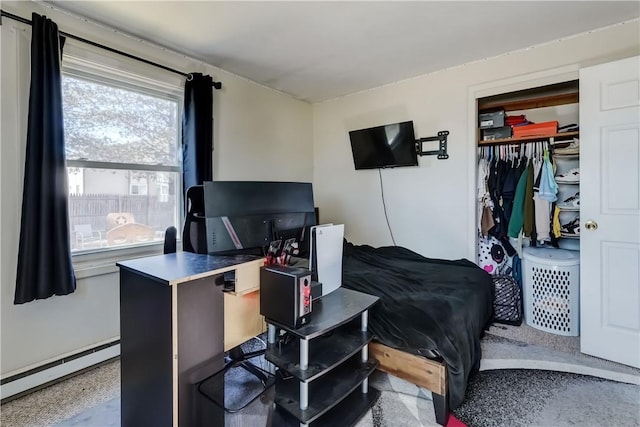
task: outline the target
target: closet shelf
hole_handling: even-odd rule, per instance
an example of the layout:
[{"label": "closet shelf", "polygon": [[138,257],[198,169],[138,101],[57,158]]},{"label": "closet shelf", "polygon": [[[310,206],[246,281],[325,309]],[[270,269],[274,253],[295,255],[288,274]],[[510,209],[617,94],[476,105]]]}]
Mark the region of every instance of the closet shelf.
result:
[{"label": "closet shelf", "polygon": [[528,137],[516,138],[509,138],[490,140],[484,140],[478,141],[478,146],[504,145],[505,144],[519,144],[534,141],[550,140],[552,138],[561,138],[579,136],[579,130],[574,132],[566,132],[543,136]]},{"label": "closet shelf", "polygon": [[570,89],[568,93],[553,94],[537,96],[533,98],[507,101],[502,99],[490,99],[478,102],[478,110],[480,113],[500,108],[506,111],[513,111],[526,110],[561,105],[571,104],[579,102],[579,96],[578,87]]}]

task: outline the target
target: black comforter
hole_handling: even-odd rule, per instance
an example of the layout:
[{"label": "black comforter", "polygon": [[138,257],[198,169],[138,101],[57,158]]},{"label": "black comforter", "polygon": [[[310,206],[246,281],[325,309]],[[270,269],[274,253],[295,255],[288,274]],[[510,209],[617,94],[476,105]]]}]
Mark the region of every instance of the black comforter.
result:
[{"label": "black comforter", "polygon": [[455,408],[462,404],[469,374],[479,368],[481,356],[480,338],[492,317],[493,286],[490,276],[483,270],[468,260],[443,260],[426,258],[405,248],[358,246],[345,242],[343,257],[343,287],[379,296],[381,301],[372,308],[369,318],[369,327],[376,340],[388,346],[415,354],[428,355],[430,350],[438,351],[448,366],[448,381],[451,407]]}]

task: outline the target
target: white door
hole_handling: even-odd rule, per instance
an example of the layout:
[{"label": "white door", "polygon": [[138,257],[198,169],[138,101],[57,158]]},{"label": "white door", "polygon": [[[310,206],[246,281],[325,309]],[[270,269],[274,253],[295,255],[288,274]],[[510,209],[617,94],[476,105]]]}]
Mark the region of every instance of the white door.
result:
[{"label": "white door", "polygon": [[640,57],[633,57],[580,70],[580,234],[581,261],[580,274],[580,286],[581,352],[591,355],[640,368],[640,68]]}]

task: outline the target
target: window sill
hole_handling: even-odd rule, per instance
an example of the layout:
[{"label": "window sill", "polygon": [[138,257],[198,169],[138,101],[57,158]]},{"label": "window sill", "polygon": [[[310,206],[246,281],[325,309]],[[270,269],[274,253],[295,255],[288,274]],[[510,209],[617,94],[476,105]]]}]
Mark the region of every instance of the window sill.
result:
[{"label": "window sill", "polygon": [[137,258],[163,254],[163,243],[159,242],[142,246],[128,247],[119,249],[88,251],[81,253],[72,255],[73,266],[75,273],[77,279],[84,279],[97,276],[116,273],[118,272],[117,262]]}]

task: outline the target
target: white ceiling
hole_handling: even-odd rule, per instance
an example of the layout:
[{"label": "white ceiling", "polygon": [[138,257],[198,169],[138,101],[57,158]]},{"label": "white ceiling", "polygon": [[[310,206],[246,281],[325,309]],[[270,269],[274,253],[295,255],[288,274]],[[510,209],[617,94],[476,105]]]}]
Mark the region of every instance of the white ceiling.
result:
[{"label": "white ceiling", "polygon": [[51,1],[56,8],[67,10],[203,61],[308,102],[317,102],[453,66],[489,57],[639,17],[640,1],[507,1],[420,1],[406,2],[388,1],[356,2],[334,1],[321,2],[307,1],[287,2],[203,1]]}]

